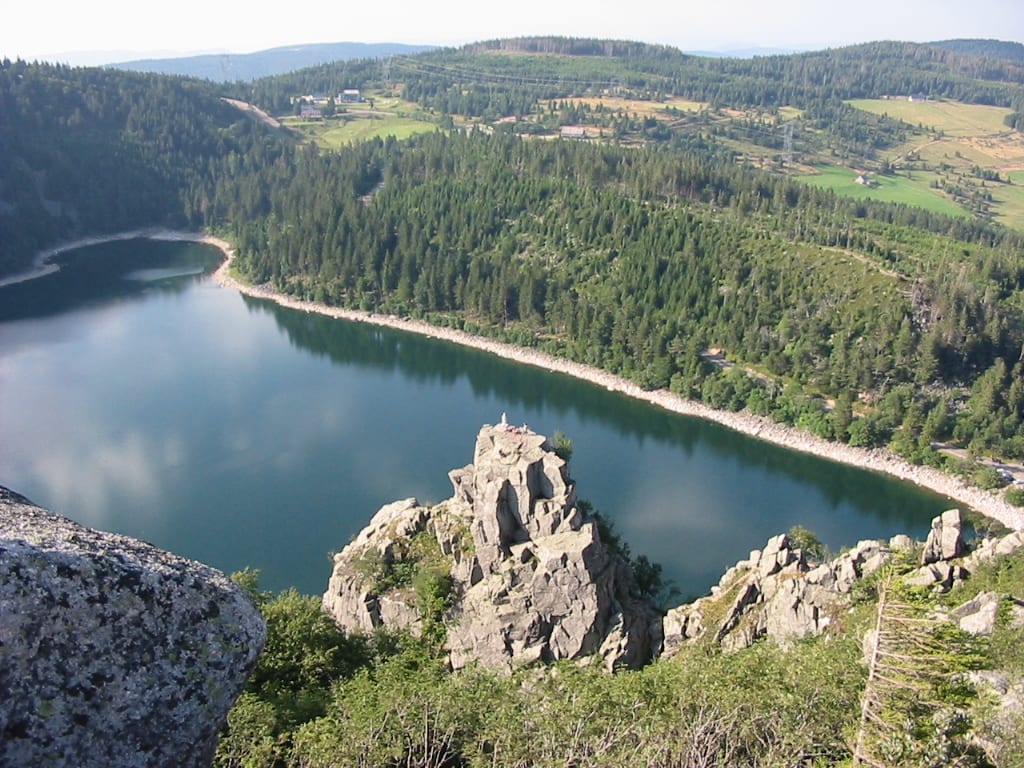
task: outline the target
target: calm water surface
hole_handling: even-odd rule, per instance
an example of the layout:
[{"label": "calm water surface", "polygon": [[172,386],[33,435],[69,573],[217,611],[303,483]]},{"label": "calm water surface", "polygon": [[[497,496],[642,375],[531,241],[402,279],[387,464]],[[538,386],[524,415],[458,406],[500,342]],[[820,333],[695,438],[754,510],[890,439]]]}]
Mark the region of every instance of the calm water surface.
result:
[{"label": "calm water surface", "polygon": [[230,572],[248,566],[261,569],[264,588],[323,592],[330,572],[329,554],[342,548],[383,504],[412,495],[427,503],[451,496],[448,470],[470,463],[477,430],[507,412],[510,421],[549,435],[560,429],[575,442],[571,469],[579,494],[610,518],[632,550],[661,563],[686,597],[704,593],[724,569],[775,534],[803,524],[834,550],[862,539],[906,532],[923,539],[930,518],[953,503],[886,477],[760,443],[719,426],[669,413],[565,376],[530,368],[440,341],[289,310],[217,286],[208,275],[220,255],[208,246],[130,240],[83,249],[66,258],[61,273],[0,290],[0,483],[89,526],[125,533]]}]

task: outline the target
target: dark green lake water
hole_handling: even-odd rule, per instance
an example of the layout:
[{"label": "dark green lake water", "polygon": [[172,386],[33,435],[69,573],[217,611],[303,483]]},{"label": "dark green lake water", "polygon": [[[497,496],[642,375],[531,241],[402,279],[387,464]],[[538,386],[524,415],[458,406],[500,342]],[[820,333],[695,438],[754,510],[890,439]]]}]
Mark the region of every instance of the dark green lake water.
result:
[{"label": "dark green lake water", "polygon": [[930,518],[953,503],[896,480],[764,444],[719,426],[669,413],[592,385],[436,340],[289,310],[217,286],[208,275],[220,255],[208,246],[131,240],[81,250],[55,275],[0,289],[0,483],[88,526],[125,533],[230,572],[248,566],[261,569],[265,588],[323,592],[330,572],[329,552],[340,550],[383,504],[412,495],[427,503],[451,496],[448,470],[471,462],[476,433],[506,411],[510,421],[549,435],[560,429],[575,442],[571,470],[580,496],[610,518],[633,552],[660,562],[685,596],[703,594],[726,568],[774,535],[800,523],[834,549],[868,538],[906,532],[923,539]]}]

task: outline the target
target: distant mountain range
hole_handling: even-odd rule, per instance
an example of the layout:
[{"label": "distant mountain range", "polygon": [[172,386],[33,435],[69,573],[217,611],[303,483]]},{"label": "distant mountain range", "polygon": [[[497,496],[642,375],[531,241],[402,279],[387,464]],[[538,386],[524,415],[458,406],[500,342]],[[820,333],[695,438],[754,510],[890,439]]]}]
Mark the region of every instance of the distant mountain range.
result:
[{"label": "distant mountain range", "polygon": [[[245,54],[220,53],[168,58],[147,58],[114,63],[107,65],[117,69],[194,77],[220,82],[251,81],[331,62],[414,54],[436,49],[440,46],[379,43],[340,42],[336,43],[308,44],[281,47]],[[957,40],[929,43],[961,54],[1006,60],[1024,63],[1024,44],[994,40]],[[791,54],[797,52],[792,49],[758,47],[723,51],[686,51],[692,55],[713,58],[748,58]]]},{"label": "distant mountain range", "polygon": [[753,47],[749,48],[734,49],[711,51],[713,50],[688,50],[684,52],[690,55],[712,58],[737,58],[744,59],[764,56],[785,55],[789,55],[798,52],[803,49],[764,47]]},{"label": "distant mountain range", "polygon": [[109,64],[110,67],[125,70],[195,77],[218,82],[248,81],[289,72],[330,62],[354,59],[379,58],[395,55],[408,55],[435,49],[437,46],[384,43],[371,44],[352,42],[296,45],[276,48],[245,54],[208,54],[174,58],[143,59]]}]

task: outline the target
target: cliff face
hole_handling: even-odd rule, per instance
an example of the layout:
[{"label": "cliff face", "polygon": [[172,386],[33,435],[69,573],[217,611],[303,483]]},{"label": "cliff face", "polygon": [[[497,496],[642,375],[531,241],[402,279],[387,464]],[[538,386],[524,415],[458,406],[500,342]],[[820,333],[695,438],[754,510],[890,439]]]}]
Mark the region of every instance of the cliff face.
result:
[{"label": "cliff face", "polygon": [[218,571],[162,551],[132,538],[94,531],[38,507],[8,489],[0,488],[0,766],[197,767],[210,765],[218,732],[252,669],[265,640],[265,623],[244,592]]},{"label": "cliff face", "polygon": [[[575,489],[564,464],[541,434],[504,424],[484,427],[477,436],[473,464],[451,471],[454,497],[430,508],[411,499],[383,507],[359,536],[336,557],[323,605],[343,629],[367,631],[379,626],[421,630],[425,617],[422,592],[394,574],[415,572],[429,559],[450,584],[448,608],[442,619],[446,628],[446,649],[453,669],[476,661],[491,667],[510,668],[524,663],[600,656],[606,666],[638,666],[650,660],[661,646],[661,619],[654,607],[637,593],[629,563],[602,542],[595,522],[586,518],[576,504]],[[410,551],[420,560],[410,563]]]}]

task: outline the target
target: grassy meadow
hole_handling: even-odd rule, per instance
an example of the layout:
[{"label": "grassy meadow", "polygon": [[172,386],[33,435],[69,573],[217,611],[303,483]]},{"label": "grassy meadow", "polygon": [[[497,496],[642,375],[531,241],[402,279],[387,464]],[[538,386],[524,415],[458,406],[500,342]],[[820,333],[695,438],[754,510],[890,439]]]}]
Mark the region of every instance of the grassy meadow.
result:
[{"label": "grassy meadow", "polygon": [[366,116],[350,116],[337,120],[304,123],[290,126],[300,131],[307,139],[315,142],[324,149],[338,149],[347,144],[391,136],[400,139],[407,138],[418,133],[436,131],[436,124],[411,118],[392,115],[368,115]]},{"label": "grassy meadow", "polygon": [[911,125],[939,131],[950,137],[970,137],[989,134],[1003,133],[1009,130],[1003,121],[1006,116],[1011,113],[1012,109],[981,105],[966,104],[948,101],[920,101],[911,102],[906,99],[860,99],[847,102],[852,106],[879,115],[887,115],[901,120]]},{"label": "grassy meadow", "polygon": [[586,104],[593,109],[601,106],[610,111],[645,117],[656,117],[665,118],[668,110],[675,110],[681,112],[698,113],[710,107],[708,103],[675,98],[656,101],[625,98],[617,96],[602,96],[572,99],[574,103]]},{"label": "grassy meadow", "polygon": [[995,219],[1005,225],[1017,229],[1024,230],[1024,172],[1019,172],[1013,175],[1017,178],[1013,184],[1006,184],[990,185],[989,189],[997,206]]},{"label": "grassy meadow", "polygon": [[832,164],[815,165],[816,173],[797,176],[803,182],[830,189],[841,195],[904,204],[950,215],[966,215],[965,211],[938,191],[930,188],[931,174],[911,171],[910,176],[904,175],[881,176],[872,174],[871,179],[876,186],[867,186],[856,183],[858,172],[844,167]]},{"label": "grassy meadow", "polygon": [[299,134],[307,141],[313,142],[324,149],[338,149],[347,144],[392,136],[401,140],[416,134],[436,130],[436,123],[410,116],[421,112],[419,105],[394,96],[373,94],[373,108],[369,109],[369,103],[353,105],[335,117],[322,120],[305,120],[297,118],[282,118],[282,123]]},{"label": "grassy meadow", "polygon": [[[985,196],[991,218],[1013,228],[1024,229],[1024,133],[1012,131],[1003,120],[1012,111],[1006,108],[942,101],[911,102],[905,99],[861,99],[848,102],[854,107],[901,120],[917,129],[904,146],[898,148],[882,159],[891,163],[901,175],[909,175],[906,181],[931,197],[927,204],[913,201],[925,199],[906,189],[906,198],[901,201],[935,210],[944,210],[943,204],[953,205],[962,210],[949,195],[933,187],[956,189],[962,195],[960,202],[973,196]],[[825,172],[821,178],[809,177],[807,181],[833,187],[843,194],[891,199],[882,193],[891,177],[874,177],[882,185],[877,196],[862,188],[854,190],[840,181],[841,174]]]}]

